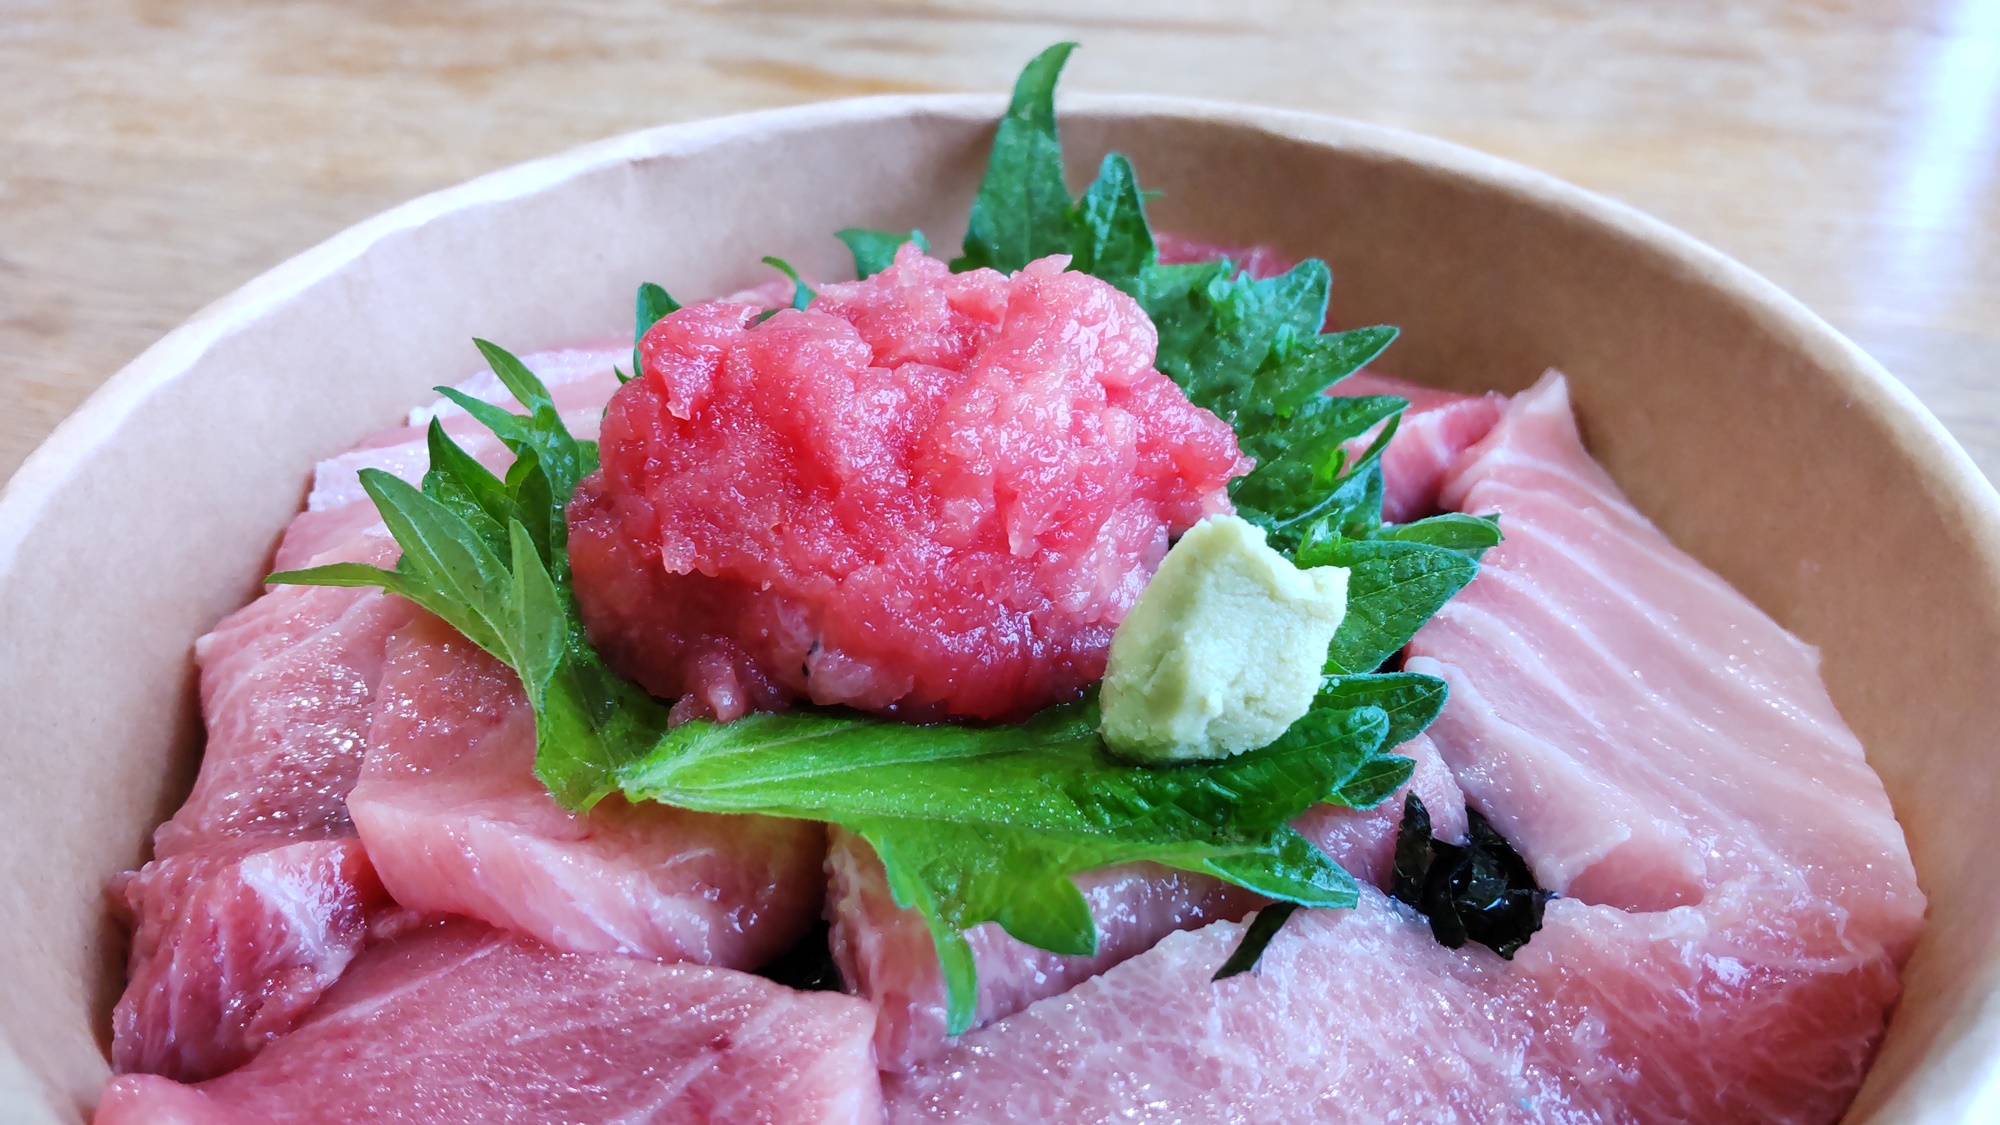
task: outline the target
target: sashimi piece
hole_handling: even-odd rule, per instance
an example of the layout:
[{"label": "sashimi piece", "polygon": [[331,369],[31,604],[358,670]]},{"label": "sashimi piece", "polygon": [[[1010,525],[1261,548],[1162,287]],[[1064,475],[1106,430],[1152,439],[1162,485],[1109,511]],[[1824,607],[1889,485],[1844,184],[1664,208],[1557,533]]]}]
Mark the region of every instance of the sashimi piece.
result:
[{"label": "sashimi piece", "polygon": [[1278,276],[1293,268],[1298,261],[1268,246],[1237,247],[1190,238],[1167,232],[1159,232],[1155,237],[1158,261],[1164,265],[1215,261],[1227,257],[1251,276],[1260,279]]},{"label": "sashimi piece", "polygon": [[1581,448],[1562,378],[1553,373],[1512,403],[1504,420],[1445,485],[1444,501],[1460,511],[1499,511],[1505,542],[1486,554],[1480,576],[1423,628],[1409,649],[1408,669],[1440,675],[1451,684],[1451,703],[1430,732],[1470,800],[1529,858],[1542,885],[1580,898],[1641,911],[1700,901],[1710,889],[1745,878],[1791,887],[1851,916],[1846,928],[1897,951],[1913,936],[1923,908],[1901,831],[1881,785],[1818,678],[1818,654],[1657,532]]},{"label": "sashimi piece", "polygon": [[135,920],[128,987],[113,1013],[114,1063],[120,1072],[213,1076],[249,1059],[268,1041],[287,1031],[339,976],[363,944],[370,918],[388,902],[356,838],[349,838],[311,839],[247,851],[225,846],[184,852],[154,861],[114,885],[114,893]]},{"label": "sashimi piece", "polygon": [[[441,398],[429,405],[412,409],[408,423],[377,432],[347,452],[317,463],[305,511],[286,529],[274,561],[275,570],[299,567],[364,530],[380,526],[379,514],[360,486],[358,474],[365,467],[381,468],[413,484],[428,470],[427,427],[432,417],[442,419],[448,434],[478,460],[497,471],[503,470],[512,457],[498,439],[451,401]],[[545,383],[572,434],[585,441],[596,437],[605,404],[618,387],[613,365],[630,365],[630,349],[604,347],[531,353],[521,361]],[[491,371],[482,371],[455,384],[455,390],[519,413],[521,409]]]},{"label": "sashimi piece", "polygon": [[[354,957],[371,917],[388,905],[349,820],[346,799],[360,768],[388,636],[412,616],[406,603],[371,590],[280,586],[228,617],[196,644],[207,745],[193,794],[155,836],[154,861],[114,882],[112,894],[131,915],[135,928],[128,989],[114,1011],[113,1065],[196,1081],[240,1064],[296,1020]],[[392,565],[398,549],[367,500],[321,505],[298,516],[288,528],[274,565],[284,569],[342,560]],[[605,350],[534,355],[526,360],[553,388],[572,425],[590,428],[615,384],[608,357],[630,354]],[[416,478],[424,471],[423,431],[406,425],[363,444],[415,451],[398,468]],[[469,393],[495,401],[504,393],[490,372],[460,385]],[[360,496],[352,466],[333,481]],[[505,451],[491,441],[483,456],[499,468]],[[450,427],[470,426],[462,412]]]},{"label": "sashimi piece", "polygon": [[[1498,421],[1508,400],[1497,393],[1471,396],[1433,389],[1413,382],[1364,370],[1337,382],[1327,393],[1342,396],[1390,395],[1406,399],[1411,403],[1401,416],[1397,431],[1382,455],[1384,486],[1383,518],[1390,523],[1408,522],[1437,512],[1440,490],[1450,469],[1463,452],[1484,438]],[[1352,445],[1350,452],[1359,454],[1373,437],[1373,433]]]},{"label": "sashimi piece", "polygon": [[964,1038],[947,1055],[912,1075],[886,1078],[890,1123],[987,1121],[1324,1123],[1329,1122],[1831,1122],[1851,1096],[1896,980],[1886,960],[1733,964],[1720,941],[1704,949],[1702,917],[1690,911],[1635,915],[1565,899],[1550,904],[1548,925],[1511,965],[1477,945],[1455,952],[1437,944],[1423,921],[1367,887],[1357,910],[1296,913],[1265,952],[1256,971],[1211,984],[1211,976],[1241,938],[1242,925],[1227,922],[1179,935],[1075,988]]},{"label": "sashimi piece", "polygon": [[620,953],[754,969],[791,947],[816,919],[823,899],[824,828],[813,822],[746,816],[717,816],[609,797],[586,816],[560,807],[534,775],[534,716],[512,672],[427,614],[393,637],[365,765],[347,804],[377,873],[397,902],[415,911],[459,913],[532,935],[561,950]]},{"label": "sashimi piece", "polygon": [[1291,1123],[1564,1120],[1537,1116],[1536,1107],[1561,1104],[1560,1086],[1527,1062],[1527,1045],[1540,1035],[1562,1036],[1574,1029],[1535,1020],[1554,1013],[1514,1010],[1487,995],[1503,964],[1490,954],[1464,955],[1440,947],[1420,921],[1412,921],[1370,887],[1355,911],[1301,911],[1278,933],[1254,971],[1213,983],[1211,977],[1240,940],[1244,926],[1229,921],[1166,937],[1152,949],[1059,996],[965,1037],[944,1057],[914,1074],[884,1078],[889,1123],[1035,1121],[1082,1125],[1117,1122]]},{"label": "sashimi piece", "polygon": [[343,800],[358,771],[387,634],[410,616],[406,605],[369,590],[279,588],[227,618],[195,645],[209,742],[193,792],[179,812],[155,832],[155,858],[139,871],[122,876],[111,888],[135,922],[127,989],[114,1009],[112,1061],[120,1071],[145,1070],[193,1081],[237,1066],[293,1023],[337,976],[359,947],[369,914],[384,904],[382,893],[354,837]]},{"label": "sashimi piece", "polygon": [[[1065,956],[1041,950],[1008,936],[996,923],[985,923],[966,932],[978,973],[978,1000],[974,1027],[1013,1013],[1037,999],[1060,992],[1149,947],[1164,934],[1247,913],[1263,900],[1212,878],[1144,863],[1109,868],[1076,878],[1099,928],[1099,949],[1095,956]],[[827,899],[832,953],[847,987],[877,1007],[876,1055],[884,1070],[904,1071],[939,1053],[946,1044],[946,1001],[933,940],[921,914],[895,904],[880,861],[865,841],[837,830],[826,861],[830,880]]]},{"label": "sashimi piece", "polygon": [[113,1079],[95,1113],[96,1125],[352,1125],[465,1122],[493,1125],[615,1121],[638,1125],[855,1124],[880,1120],[880,1087],[870,1052],[872,1017],[865,1004],[833,993],[800,993],[749,974],[703,966],[662,964],[614,955],[567,954],[471,922],[453,922],[368,949],[302,1024],[242,1069],[194,1087],[147,1075]]},{"label": "sashimi piece", "polygon": [[[1210,877],[1143,863],[1110,867],[1077,877],[1099,931],[1099,950],[1094,956],[1063,956],[1012,939],[995,923],[982,924],[965,933],[977,967],[978,1000],[973,1027],[983,1026],[1061,992],[1149,948],[1169,933],[1242,916],[1263,902],[1258,896]],[[847,987],[878,1006],[876,1052],[885,1071],[905,1071],[941,1052],[947,1042],[945,998],[932,938],[920,914],[895,905],[881,863],[863,840],[836,831],[828,860],[832,950]],[[1390,875],[1403,790],[1371,810],[1322,805],[1299,817],[1296,827],[1360,880],[1386,887]],[[1466,823],[1464,800],[1431,742],[1421,735],[1396,749],[1417,762],[1410,785],[1433,812],[1433,830],[1439,838],[1462,841]]]},{"label": "sashimi piece", "polygon": [[1641,519],[1581,448],[1559,376],[1512,401],[1502,422],[1446,482],[1447,504],[1500,512],[1507,542],[1487,554],[1481,575],[1420,634],[1408,668],[1446,675],[1454,692],[1431,736],[1478,808],[1507,832],[1540,877],[1574,895],[1549,904],[1544,928],[1508,963],[1480,947],[1444,951],[1421,919],[1367,891],[1358,910],[1296,914],[1251,976],[1205,983],[1241,933],[1232,923],[1174,937],[1071,991],[973,1033],[890,1090],[891,1120],[1232,1121],[1429,1121],[1832,1122],[1853,1096],[1899,992],[1898,967],[1920,928],[1924,900],[1883,791],[1825,694],[1812,653]]}]

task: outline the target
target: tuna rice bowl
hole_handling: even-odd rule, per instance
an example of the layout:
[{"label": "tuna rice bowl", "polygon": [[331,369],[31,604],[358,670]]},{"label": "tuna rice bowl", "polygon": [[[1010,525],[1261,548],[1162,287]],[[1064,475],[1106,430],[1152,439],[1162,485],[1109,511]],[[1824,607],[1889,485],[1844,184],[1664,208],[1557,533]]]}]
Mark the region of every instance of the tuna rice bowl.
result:
[{"label": "tuna rice bowl", "polygon": [[96,1122],[1836,1121],[1854,1098],[1897,1003],[1926,910],[1902,827],[1807,645],[1658,530],[1590,455],[1560,370],[1513,394],[1438,391],[1395,361],[1396,327],[1337,322],[1325,262],[1154,228],[1138,171],[1113,152],[1078,196],[1065,179],[1053,94],[1071,44],[1031,61],[997,130],[957,256],[911,231],[841,229],[856,279],[809,278],[773,257],[770,283],[708,299],[641,285],[632,338],[519,354],[476,340],[484,367],[316,470],[261,593],[196,642],[205,747],[193,792],[108,895],[133,938]]}]

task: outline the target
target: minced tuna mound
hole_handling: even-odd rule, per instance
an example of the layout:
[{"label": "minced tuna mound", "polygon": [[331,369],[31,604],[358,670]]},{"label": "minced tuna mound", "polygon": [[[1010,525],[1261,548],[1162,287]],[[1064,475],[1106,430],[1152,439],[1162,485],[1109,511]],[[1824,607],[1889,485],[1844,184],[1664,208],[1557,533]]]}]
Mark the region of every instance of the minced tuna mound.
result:
[{"label": "minced tuna mound", "polygon": [[1158,338],[1149,320],[1127,295],[1051,256],[1009,277],[987,269],[958,274],[906,244],[892,267],[867,280],[825,286],[804,312],[719,301],[688,307],[659,322],[642,340],[643,374],[615,395],[601,427],[602,471],[585,480],[569,510],[575,588],[594,641],[613,666],[690,717],[729,718],[803,699],[913,718],[1011,719],[1074,696],[1101,677],[1111,635],[1177,534],[1209,514],[1229,511],[1225,483],[1248,468],[1226,423],[1194,405],[1152,365]]}]

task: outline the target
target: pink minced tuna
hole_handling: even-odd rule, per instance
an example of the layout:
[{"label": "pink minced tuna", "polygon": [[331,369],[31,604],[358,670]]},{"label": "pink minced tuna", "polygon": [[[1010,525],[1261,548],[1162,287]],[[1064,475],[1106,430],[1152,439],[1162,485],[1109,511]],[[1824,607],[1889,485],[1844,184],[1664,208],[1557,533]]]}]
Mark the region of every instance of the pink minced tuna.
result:
[{"label": "pink minced tuna", "polygon": [[618,392],[602,424],[602,471],[586,480],[569,512],[576,590],[594,640],[612,664],[659,696],[680,699],[679,714],[724,718],[805,699],[909,717],[1013,718],[1073,696],[1101,676],[1111,635],[1166,550],[1171,536],[1228,506],[1225,482],[1248,468],[1227,425],[1194,405],[1152,365],[1157,335],[1137,303],[1107,284],[1046,258],[1009,277],[986,269],[958,275],[907,245],[890,268],[865,281],[826,285],[806,312],[715,301],[687,308],[658,323],[643,339],[644,375]]}]

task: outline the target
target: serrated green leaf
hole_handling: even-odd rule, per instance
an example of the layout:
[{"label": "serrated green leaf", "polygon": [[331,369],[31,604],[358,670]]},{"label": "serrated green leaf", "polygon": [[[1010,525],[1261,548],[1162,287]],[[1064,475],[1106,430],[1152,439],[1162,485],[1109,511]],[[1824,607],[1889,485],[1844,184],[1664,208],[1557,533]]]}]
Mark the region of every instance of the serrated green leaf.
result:
[{"label": "serrated green leaf", "polygon": [[1349,569],[1347,611],[1331,645],[1326,670],[1328,675],[1337,675],[1371,671],[1404,647],[1420,627],[1477,574],[1478,562],[1460,552],[1419,542],[1337,539],[1314,554],[1309,565],[1340,565]]},{"label": "serrated green leaf", "polygon": [[760,261],[782,272],[793,283],[793,294],[790,305],[792,309],[802,311],[806,309],[815,295],[813,291],[803,280],[795,268],[786,260],[773,256],[766,256]]},{"label": "serrated green leaf", "polygon": [[1217,982],[1253,969],[1271,941],[1298,907],[1293,903],[1279,902],[1260,908],[1234,950],[1212,977],[1211,982]]},{"label": "serrated green leaf", "polygon": [[1155,245],[1144,212],[1144,201],[1131,166],[1124,156],[1113,152],[1103,158],[1098,175],[1082,196],[1076,209],[1076,230],[1071,268],[1094,275],[1137,297],[1142,274],[1155,263]]},{"label": "serrated green leaf", "polygon": [[1325,678],[1315,702],[1315,708],[1332,711],[1372,707],[1383,711],[1389,725],[1383,743],[1385,750],[1400,746],[1426,729],[1441,711],[1448,698],[1448,684],[1438,677],[1409,672],[1330,675]]},{"label": "serrated green leaf", "polygon": [[276,585],[284,584],[355,588],[373,587],[399,593],[397,588],[405,579],[395,572],[369,564],[357,562],[338,562],[313,567],[269,573],[264,583]]},{"label": "serrated green leaf", "polygon": [[972,208],[962,255],[950,264],[955,272],[984,267],[1012,273],[1035,259],[1071,250],[1074,212],[1065,179],[1053,101],[1058,77],[1075,43],[1065,42],[1051,46],[1031,61],[1018,78],[1009,107],[996,129],[986,173]]},{"label": "serrated green leaf", "polygon": [[887,268],[893,263],[896,252],[905,243],[914,242],[923,253],[929,253],[929,244],[919,229],[901,233],[854,228],[847,228],[836,232],[836,236],[847,245],[854,259],[857,279],[866,279]]},{"label": "serrated green leaf", "polygon": [[1463,553],[1477,559],[1487,550],[1504,541],[1497,516],[1483,516],[1458,513],[1443,513],[1406,524],[1382,526],[1369,535],[1373,539],[1423,543]]},{"label": "serrated green leaf", "polygon": [[397,567],[405,579],[401,592],[407,595],[420,585],[435,593],[422,603],[487,651],[504,652],[499,625],[510,579],[506,568],[486,541],[442,503],[384,470],[364,467],[359,474],[361,485],[376,505],[389,530],[405,552]]},{"label": "serrated green leaf", "polygon": [[597,468],[595,444],[576,441],[566,428],[545,385],[518,358],[494,344],[477,338],[474,342],[493,371],[518,402],[529,409],[525,418],[479,403],[486,411],[474,411],[475,400],[442,387],[438,389],[491,429],[517,455],[531,448],[539,458],[542,471],[547,475],[552,494],[567,498],[583,477]]},{"label": "serrated green leaf", "polygon": [[1287,827],[1277,830],[1274,845],[1259,850],[1217,855],[1205,861],[1202,870],[1272,899],[1321,908],[1351,908],[1358,900],[1358,886],[1350,875],[1307,838]]},{"label": "serrated green leaf", "polygon": [[[1247,435],[1239,445],[1258,462],[1254,472],[1231,483],[1231,497],[1239,506],[1256,510],[1275,525],[1306,518],[1318,518],[1352,505],[1337,488],[1344,475],[1352,481],[1380,454],[1365,454],[1351,465],[1343,447],[1379,424],[1391,422],[1408,404],[1394,397],[1338,397],[1315,395],[1284,418],[1273,418]],[[1367,517],[1379,520],[1379,503]],[[1357,495],[1362,504],[1368,499],[1365,491]]]},{"label": "serrated green leaf", "polygon": [[621,384],[639,376],[644,371],[640,345],[644,336],[657,322],[682,308],[662,286],[648,282],[638,286],[635,297],[634,340],[631,363],[632,369],[629,375],[614,367],[614,373]]},{"label": "serrated green leaf", "polygon": [[[750,812],[831,821],[868,839],[884,862],[896,900],[931,919],[941,961],[949,963],[959,931],[992,920],[1020,940],[1059,952],[1088,953],[1095,949],[1095,927],[1069,876],[1114,863],[1148,860],[1218,876],[1270,896],[1318,906],[1352,906],[1356,889],[1348,875],[1285,822],[1371,769],[1392,723],[1359,686],[1303,719],[1272,747],[1203,767],[1161,770],[1127,764],[1109,754],[1098,739],[1094,701],[1056,707],[1014,727],[912,726],[842,714],[802,713],[751,715],[728,724],[695,721],[665,733],[653,750],[621,773],[625,796],[711,812]],[[973,993],[947,992],[953,1021],[969,1020]]]},{"label": "serrated green leaf", "polygon": [[449,438],[440,420],[432,418],[426,436],[430,467],[423,479],[422,490],[467,523],[496,554],[503,548],[508,521],[520,519],[520,512],[504,483]]},{"label": "serrated green leaf", "polygon": [[1396,755],[1383,755],[1373,759],[1365,765],[1338,790],[1328,798],[1328,802],[1358,809],[1372,808],[1390,797],[1408,783],[1412,776],[1415,764],[1413,759]]}]

